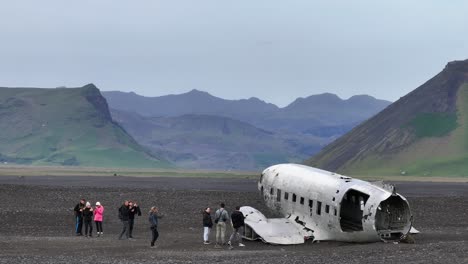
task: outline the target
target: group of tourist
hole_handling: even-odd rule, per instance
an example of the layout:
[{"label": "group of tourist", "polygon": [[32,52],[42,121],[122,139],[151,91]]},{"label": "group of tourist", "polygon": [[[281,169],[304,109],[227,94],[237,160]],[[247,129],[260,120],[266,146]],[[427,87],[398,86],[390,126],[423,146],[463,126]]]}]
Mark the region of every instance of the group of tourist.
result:
[{"label": "group of tourist", "polygon": [[[81,199],[74,209],[75,219],[75,232],[77,236],[83,236],[82,230],[84,223],[86,237],[92,237],[93,232],[92,221],[94,220],[96,227],[98,237],[103,235],[102,225],[104,209],[100,202],[96,202],[96,206],[93,208],[90,203],[85,200],[87,199]],[[124,238],[129,239],[133,239],[133,232],[135,220],[135,216],[141,216],[142,214],[139,205],[135,202],[126,200],[118,210],[118,216],[122,224],[122,230],[118,238],[120,241]],[[148,220],[150,224],[151,233],[152,233],[151,247],[154,247],[157,239],[159,235],[157,227],[158,227],[158,219],[162,217],[158,213],[158,208],[154,206],[150,209]]]},{"label": "group of tourist", "polygon": [[[226,245],[226,234],[227,224],[230,223],[233,230],[227,242],[229,249],[233,249],[234,243],[237,242],[240,247],[243,247],[241,233],[244,226],[244,217],[238,205],[235,211],[230,215],[225,208],[225,204],[221,203],[219,208],[215,213],[214,218],[214,225],[211,214],[211,208],[205,208],[203,212],[203,225],[204,229],[203,236],[203,243],[207,245],[211,244],[209,237],[212,229],[215,224],[216,228],[216,241],[215,248],[221,248],[221,246]],[[91,204],[84,199],[81,199],[74,209],[76,223],[75,230],[77,236],[83,236],[82,230],[84,225],[86,237],[92,237],[93,229],[92,221],[95,222],[98,237],[103,235],[103,230],[102,226],[104,209],[100,202],[96,202],[95,208]],[[142,215],[139,205],[135,202],[126,200],[118,210],[118,216],[122,224],[122,230],[118,238],[120,240],[125,239],[133,239],[133,233],[135,217]],[[156,206],[150,208],[148,219],[151,232],[151,247],[155,247],[155,243],[159,236],[158,227],[159,220],[162,216]]]},{"label": "group of tourist", "polygon": [[[234,242],[237,242],[240,247],[246,246],[242,242],[242,236],[241,238],[242,229],[245,225],[244,220],[244,216],[242,212],[240,212],[240,207],[236,205],[235,211],[229,216],[228,212],[225,208],[225,204],[221,203],[219,209],[215,213],[215,218],[214,222],[216,226],[216,241],[215,248],[221,248],[222,245],[225,245],[227,224],[230,222],[233,230],[231,234],[227,243],[229,249],[233,249]],[[205,208],[203,215],[203,224],[204,230],[203,237],[205,245],[211,244],[209,238],[213,224],[211,213],[211,208]]]},{"label": "group of tourist", "polygon": [[100,202],[96,202],[94,209],[91,205],[89,201],[88,203],[85,199],[81,199],[79,203],[75,206],[74,210],[75,218],[75,231],[77,236],[81,236],[83,235],[82,231],[84,223],[85,229],[85,237],[92,237],[93,226],[92,224],[93,220],[96,226],[97,237],[103,235],[103,230],[102,225],[104,209]]}]

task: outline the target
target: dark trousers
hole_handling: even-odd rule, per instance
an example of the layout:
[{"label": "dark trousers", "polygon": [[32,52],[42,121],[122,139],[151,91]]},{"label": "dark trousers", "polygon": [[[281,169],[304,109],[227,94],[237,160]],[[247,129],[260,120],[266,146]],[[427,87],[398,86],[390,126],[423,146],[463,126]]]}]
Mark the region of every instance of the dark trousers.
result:
[{"label": "dark trousers", "polygon": [[154,245],[159,236],[158,229],[157,231],[157,226],[153,226],[155,227],[151,227],[152,235],[151,246],[155,246]]},{"label": "dark trousers", "polygon": [[132,238],[132,234],[134,225],[134,219],[129,219],[129,237]]},{"label": "dark trousers", "polygon": [[83,220],[84,219],[80,216],[76,216],[75,219],[76,222],[75,229],[76,234],[82,234]]},{"label": "dark trousers", "polygon": [[[84,221],[85,229],[85,235],[88,235],[89,234],[89,236],[92,236],[93,227],[92,224],[92,220],[86,220]],[[89,233],[88,232],[89,229]]]},{"label": "dark trousers", "polygon": [[123,239],[122,238],[125,233],[127,240],[129,237],[129,222],[127,219],[126,221],[122,221],[123,227],[123,229],[119,237],[119,239]]},{"label": "dark trousers", "polygon": [[103,232],[102,223],[102,221],[95,221],[97,231],[95,232]]}]

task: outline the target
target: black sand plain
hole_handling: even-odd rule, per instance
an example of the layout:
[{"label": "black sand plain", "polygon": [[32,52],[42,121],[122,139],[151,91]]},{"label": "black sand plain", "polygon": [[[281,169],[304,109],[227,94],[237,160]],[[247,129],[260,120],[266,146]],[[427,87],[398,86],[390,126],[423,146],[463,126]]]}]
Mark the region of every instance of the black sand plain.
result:
[{"label": "black sand plain", "polygon": [[[415,236],[416,244],[394,243],[352,243],[330,242],[310,243],[294,246],[277,246],[265,244],[259,241],[245,242],[246,248],[224,249],[214,249],[213,245],[202,245],[201,209],[207,206],[215,208],[222,200],[230,211],[237,205],[251,205],[269,216],[273,215],[264,205],[256,189],[256,180],[249,179],[142,177],[93,177],[87,176],[47,177],[43,176],[31,177],[1,176],[0,183],[0,263],[468,263],[468,183],[396,182],[397,190],[409,200],[415,220],[413,225],[422,233]],[[74,236],[73,208],[82,196],[94,203],[99,200],[105,207],[104,226],[104,236],[89,238]],[[137,218],[134,234],[136,240],[116,240],[121,227],[117,217],[117,209],[125,198],[136,200],[142,206],[143,216]],[[164,215],[159,228],[160,236],[157,249],[148,247],[150,234],[147,222],[147,211],[152,204],[158,206]]]}]

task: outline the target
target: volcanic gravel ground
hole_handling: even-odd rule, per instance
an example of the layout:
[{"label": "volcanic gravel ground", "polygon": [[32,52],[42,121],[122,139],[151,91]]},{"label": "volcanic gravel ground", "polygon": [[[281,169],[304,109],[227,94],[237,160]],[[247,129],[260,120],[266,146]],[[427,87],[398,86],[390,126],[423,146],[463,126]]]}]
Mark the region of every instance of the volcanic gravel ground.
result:
[{"label": "volcanic gravel ground", "polygon": [[[414,226],[422,233],[415,236],[416,244],[370,243],[364,244],[332,242],[309,243],[295,246],[275,246],[256,241],[245,241],[246,247],[229,250],[225,247],[221,249],[214,249],[213,245],[202,245],[201,211],[206,205],[214,208],[223,200],[230,212],[235,205],[250,205],[270,216],[274,216],[263,204],[252,180],[244,179],[145,178],[101,177],[59,177],[49,178],[1,177],[0,182],[0,263],[190,263],[468,263],[468,184],[422,183],[402,183],[396,186],[400,193],[408,198],[415,218]],[[74,225],[73,208],[82,196],[94,203],[99,200],[105,207],[104,236],[89,238],[74,236]],[[121,227],[117,217],[117,210],[124,199],[136,200],[142,206],[143,216],[137,218],[134,232],[135,240],[116,240]],[[160,220],[158,248],[149,248],[150,231],[147,222],[147,210],[155,204],[165,216]]]}]

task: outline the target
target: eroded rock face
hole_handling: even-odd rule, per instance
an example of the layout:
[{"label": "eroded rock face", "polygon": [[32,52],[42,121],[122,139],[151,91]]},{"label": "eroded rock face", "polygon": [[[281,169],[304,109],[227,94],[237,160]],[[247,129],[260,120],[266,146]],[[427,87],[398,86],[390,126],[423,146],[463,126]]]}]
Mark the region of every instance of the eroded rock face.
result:
[{"label": "eroded rock face", "polygon": [[95,107],[97,111],[96,112],[99,117],[107,121],[112,121],[112,119],[106,99],[102,96],[98,88],[93,84],[89,84],[84,86],[83,87],[83,94],[88,101]]}]

